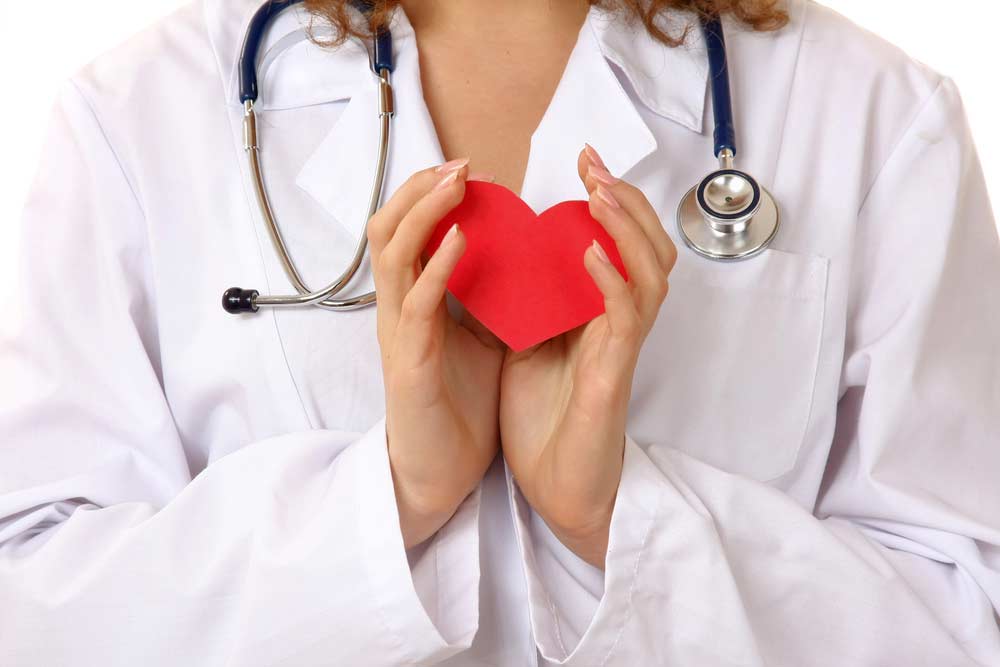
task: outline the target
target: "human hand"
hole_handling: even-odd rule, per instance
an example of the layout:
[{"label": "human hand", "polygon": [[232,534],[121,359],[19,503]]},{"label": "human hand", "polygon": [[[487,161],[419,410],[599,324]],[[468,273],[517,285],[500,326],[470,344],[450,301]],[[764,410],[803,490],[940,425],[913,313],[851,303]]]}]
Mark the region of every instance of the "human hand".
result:
[{"label": "human hand", "polygon": [[590,196],[590,211],[614,239],[630,279],[626,282],[595,243],[581,258],[605,300],[606,313],[587,324],[520,353],[507,352],[502,370],[500,404],[501,441],[505,458],[525,498],[566,546],[595,566],[603,568],[612,514],[621,475],[625,441],[625,426],[632,381],[641,346],[652,327],[668,291],[668,277],[678,254],[652,206],[639,189],[610,175],[595,151],[589,145],[578,157],[578,171]]},{"label": "human hand", "polygon": [[455,225],[431,258],[424,263],[422,253],[437,223],[463,199],[468,171],[467,160],[459,160],[414,174],[372,218],[367,228],[377,297],[377,326],[386,396],[386,430],[392,474],[404,543],[409,548],[426,540],[442,526],[480,482],[498,450],[498,392],[504,346],[468,314],[458,323],[448,313],[445,300],[446,284],[467,245],[463,234]]}]

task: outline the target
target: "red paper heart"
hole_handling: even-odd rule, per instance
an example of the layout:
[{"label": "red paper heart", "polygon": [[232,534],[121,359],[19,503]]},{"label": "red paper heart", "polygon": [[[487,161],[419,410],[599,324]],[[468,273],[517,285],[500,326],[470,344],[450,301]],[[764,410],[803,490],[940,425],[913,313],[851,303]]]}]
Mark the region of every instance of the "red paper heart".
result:
[{"label": "red paper heart", "polygon": [[564,201],[538,215],[512,191],[502,186],[479,181],[466,183],[465,199],[438,224],[427,246],[428,255],[434,253],[449,228],[457,222],[467,240],[467,247],[448,283],[448,288],[470,313],[515,351],[521,351],[588,322],[605,312],[603,297],[584,266],[584,253],[595,238],[605,250],[614,265],[627,281],[627,274],[615,243],[599,222],[590,215],[588,201]]}]

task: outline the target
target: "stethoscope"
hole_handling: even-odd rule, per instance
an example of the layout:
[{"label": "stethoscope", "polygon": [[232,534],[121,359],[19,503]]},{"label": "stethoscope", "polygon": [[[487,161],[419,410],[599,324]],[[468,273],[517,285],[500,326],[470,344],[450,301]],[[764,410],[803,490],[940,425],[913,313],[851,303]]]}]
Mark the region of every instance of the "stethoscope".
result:
[{"label": "stethoscope", "polygon": [[[677,225],[685,244],[701,256],[720,261],[742,260],[760,253],[773,239],[779,224],[778,210],[773,199],[749,174],[732,168],[736,151],[725,41],[721,21],[717,18],[702,18],[702,26],[707,40],[715,121],[715,155],[720,161],[720,169],[711,173],[684,196],[678,209]],[[315,291],[306,284],[291,258],[266,191],[261,163],[255,104],[258,98],[257,59],[267,26],[282,11],[303,1],[299,0],[269,0],[251,17],[238,63],[240,100],[244,107],[243,129],[245,149],[253,186],[260,212],[286,275],[298,293],[293,295],[261,295],[257,290],[234,287],[224,291],[222,306],[229,313],[257,312],[261,307],[280,308],[315,306],[331,310],[353,310],[376,303],[375,291],[343,299],[334,299],[357,274],[367,251],[367,234],[361,234],[352,259],[345,271],[327,286]],[[394,103],[391,75],[394,68],[392,36],[384,26],[375,32],[370,56],[372,69],[378,80],[379,148],[366,221],[371,219],[381,205]],[[352,4],[365,14],[372,10],[369,0],[353,0]]]},{"label": "stethoscope", "polygon": [[773,197],[749,174],[734,168],[736,145],[725,39],[720,18],[702,19],[702,26],[707,44],[715,125],[714,135],[715,155],[719,160],[720,168],[710,173],[697,185],[689,190],[681,200],[676,216],[678,230],[686,245],[700,256],[717,261],[735,261],[751,258],[766,249],[777,233],[780,221],[778,209]]}]

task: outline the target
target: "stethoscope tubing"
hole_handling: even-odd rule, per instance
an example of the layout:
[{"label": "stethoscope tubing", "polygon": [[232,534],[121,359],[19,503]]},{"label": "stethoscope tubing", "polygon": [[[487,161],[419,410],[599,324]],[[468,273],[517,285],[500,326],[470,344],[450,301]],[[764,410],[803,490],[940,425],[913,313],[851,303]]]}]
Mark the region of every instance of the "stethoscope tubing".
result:
[{"label": "stethoscope tubing", "polygon": [[[313,290],[307,285],[296,267],[285,242],[268,196],[263,174],[252,102],[245,102],[246,152],[259,207],[283,268],[290,281],[297,291],[298,295],[258,295],[253,298],[253,305],[257,307],[290,307],[315,306],[330,310],[350,310],[362,308],[375,302],[376,296],[374,291],[346,299],[335,300],[331,298],[343,290],[357,273],[367,251],[367,233],[361,233],[352,259],[346,270],[335,280],[320,290]],[[383,192],[391,132],[391,119],[393,115],[390,72],[383,69],[379,74],[380,100],[379,125],[379,143],[375,174],[369,196],[369,203],[366,221],[370,220],[378,210]]]},{"label": "stethoscope tubing", "polygon": [[[252,16],[245,38],[239,64],[240,98],[244,106],[243,130],[245,151],[257,204],[283,269],[297,295],[261,295],[255,290],[229,289],[223,297],[223,307],[230,312],[256,312],[260,307],[285,308],[311,306],[340,311],[359,309],[376,302],[376,293],[372,291],[345,299],[332,298],[344,290],[359,270],[367,251],[367,223],[379,209],[383,194],[391,134],[391,122],[394,115],[394,97],[391,81],[391,73],[394,67],[391,34],[388,29],[379,29],[374,37],[371,66],[378,79],[379,139],[375,173],[371,187],[365,225],[350,263],[337,279],[317,291],[307,284],[293,261],[268,195],[261,158],[256,118],[255,105],[259,94],[256,63],[266,27],[277,14],[303,0],[269,0]],[[363,12],[371,11],[371,4],[364,0],[355,0],[354,5]]]},{"label": "stethoscope tubing", "polygon": [[[248,27],[239,64],[240,99],[244,106],[244,146],[258,207],[283,269],[297,293],[292,295],[261,295],[255,290],[232,288],[223,295],[223,306],[229,313],[256,312],[260,307],[285,308],[312,306],[338,311],[359,309],[376,302],[375,291],[344,299],[333,298],[345,289],[358,272],[367,252],[367,225],[379,209],[384,189],[394,107],[391,73],[394,68],[391,32],[386,27],[375,31],[371,53],[371,66],[378,82],[379,139],[375,173],[369,195],[369,204],[364,226],[350,264],[335,280],[319,290],[314,290],[307,284],[293,261],[268,195],[261,159],[254,105],[258,99],[257,59],[267,25],[280,12],[303,1],[299,0],[268,0],[253,16]],[[731,261],[755,255],[764,249],[774,237],[780,218],[772,197],[748,174],[734,170],[736,136],[732,105],[726,44],[721,17],[702,14],[700,21],[707,45],[714,118],[714,149],[720,168],[695,187],[683,198],[677,214],[678,230],[687,246],[709,259]],[[739,174],[755,194],[753,201],[767,200],[768,219],[758,225],[750,237],[744,231],[755,218],[755,208],[730,215],[712,212],[703,192],[707,181],[721,174]],[[695,225],[694,213],[688,214],[688,199],[697,200],[703,218],[700,224],[725,227],[729,217],[737,223],[728,226],[729,231],[716,230],[704,243],[695,241],[692,235],[703,235],[699,227],[686,230],[684,225]],[[371,0],[353,0],[352,4],[364,13],[372,10]],[[745,250],[739,246],[752,238],[753,247]]]}]

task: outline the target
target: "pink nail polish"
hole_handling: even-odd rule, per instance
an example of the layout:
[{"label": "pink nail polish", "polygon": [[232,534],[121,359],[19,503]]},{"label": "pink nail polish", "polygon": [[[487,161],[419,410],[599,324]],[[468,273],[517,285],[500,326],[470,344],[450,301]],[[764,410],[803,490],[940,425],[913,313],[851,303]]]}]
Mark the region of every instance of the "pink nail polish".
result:
[{"label": "pink nail polish", "polygon": [[619,182],[619,179],[615,177],[603,167],[591,166],[588,170],[589,174],[598,181],[607,185],[613,185]]},{"label": "pink nail polish", "polygon": [[584,150],[590,162],[597,167],[606,168],[605,164],[597,152],[593,147],[588,144],[585,144],[585,148]]},{"label": "pink nail polish", "polygon": [[608,190],[601,185],[598,185],[595,191],[597,196],[606,204],[610,207],[616,209],[620,209],[620,204]]},{"label": "pink nail polish", "polygon": [[432,192],[437,192],[446,188],[454,182],[456,181],[460,170],[455,168],[454,170],[448,172],[434,187]]},{"label": "pink nail polish", "polygon": [[600,259],[604,262],[610,264],[610,260],[603,248],[595,238],[592,243],[593,250],[598,257]]},{"label": "pink nail polish", "polygon": [[437,167],[435,171],[439,173],[446,173],[458,170],[465,166],[470,162],[469,158],[461,158],[459,159],[451,160]]}]

